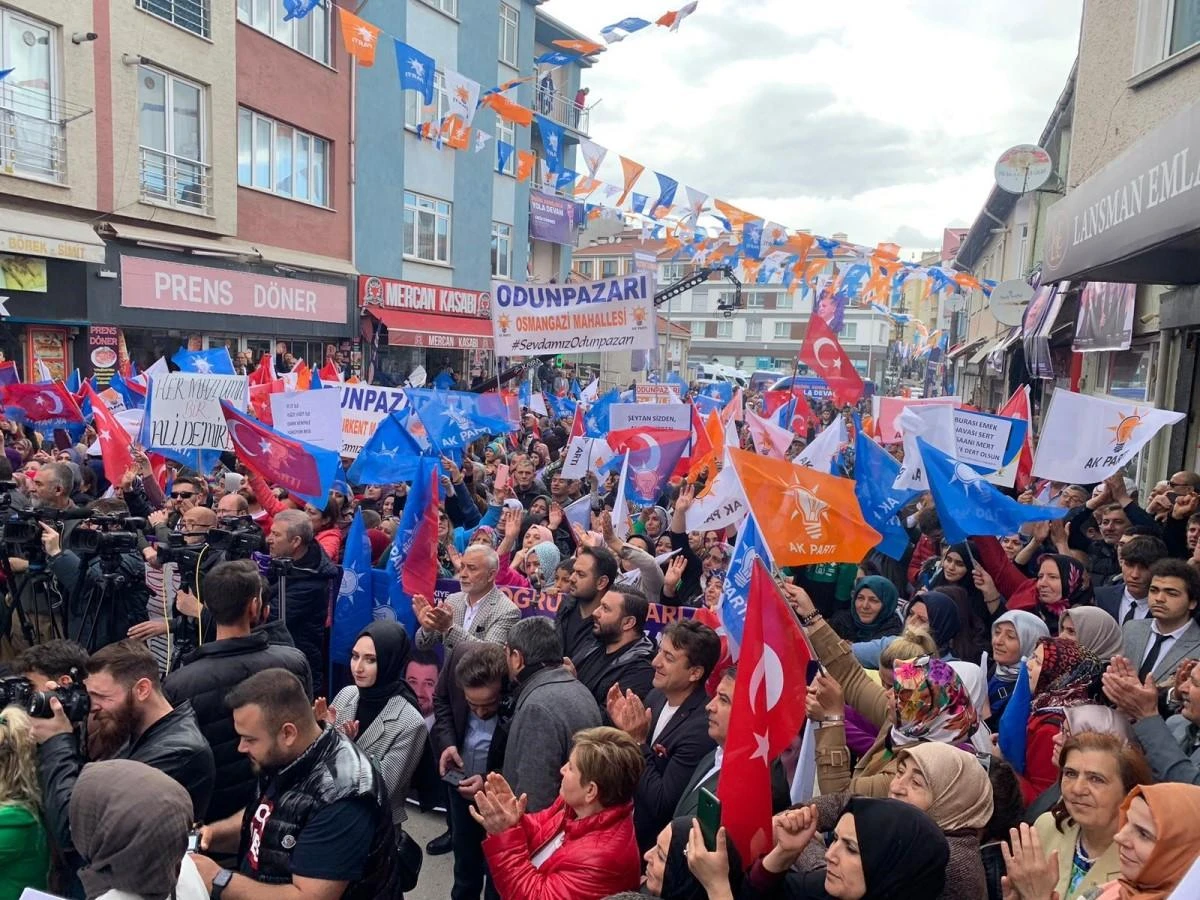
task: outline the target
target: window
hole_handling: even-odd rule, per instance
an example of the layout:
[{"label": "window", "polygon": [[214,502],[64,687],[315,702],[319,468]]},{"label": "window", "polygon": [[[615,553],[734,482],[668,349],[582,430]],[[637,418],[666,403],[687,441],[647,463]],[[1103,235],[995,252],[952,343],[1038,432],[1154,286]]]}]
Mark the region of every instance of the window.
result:
[{"label": "window", "polygon": [[705,327],[706,323],[704,321],[694,320],[690,323],[690,328],[692,337],[705,337]]},{"label": "window", "polygon": [[[332,4],[320,3],[303,18],[284,21],[286,10],[283,4],[274,0],[238,0],[238,20],[313,59],[326,65],[330,64],[330,28],[329,9]],[[165,0],[139,0],[139,2],[165,2]]]},{"label": "window", "polygon": [[[503,168],[498,170],[503,174],[508,175],[515,175],[516,148],[515,143],[515,125],[497,116],[495,138],[497,142],[504,141],[513,147]],[[496,147],[496,165],[499,166],[499,148]]]},{"label": "window", "polygon": [[199,85],[157,69],[140,65],[138,69],[138,97],[141,187],[141,197],[143,201],[199,212],[209,212],[210,168],[205,161],[205,89]]},{"label": "window", "polygon": [[512,226],[508,224],[493,222],[491,234],[491,273],[493,277],[506,279],[511,278],[512,268]]},{"label": "window", "polygon": [[434,8],[452,17],[457,17],[458,9],[458,0],[422,0],[425,4]]},{"label": "window", "polygon": [[619,272],[618,266],[620,262],[616,259],[605,259],[600,261],[600,279],[614,278],[618,276]]},{"label": "window", "polygon": [[207,38],[210,32],[209,0],[136,0],[136,7],[194,34]]},{"label": "window", "polygon": [[761,320],[755,319],[746,319],[746,333],[745,335],[747,340],[757,340],[762,338],[762,324]]},{"label": "window", "polygon": [[403,252],[405,256],[429,262],[449,263],[450,254],[451,204],[445,201],[406,191],[404,195],[404,217]]},{"label": "window", "polygon": [[593,277],[594,267],[592,260],[581,260],[576,263],[575,267],[577,272],[583,277],[590,280]]},{"label": "window", "polygon": [[238,183],[242,186],[260,188],[282,196],[324,206],[328,205],[327,173],[329,169],[330,145],[325,139],[308,134],[243,108],[238,113]]},{"label": "window", "polygon": [[777,294],[777,304],[776,308],[780,310],[791,310],[793,307],[793,293],[786,291]]},{"label": "window", "polygon": [[499,60],[509,66],[518,67],[519,16],[519,10],[501,1],[500,5],[499,40]]},{"label": "window", "polygon": [[728,320],[724,320],[717,323],[716,336],[720,338],[728,338],[732,337],[732,322]]},{"label": "window", "polygon": [[858,322],[844,322],[840,334],[840,338],[842,342],[857,343],[857,334]]},{"label": "window", "polygon": [[663,265],[662,270],[662,276],[663,282],[668,284],[680,280],[686,276],[688,267],[688,263],[668,263]]},{"label": "window", "polygon": [[1200,43],[1200,4],[1195,0],[1138,0],[1134,55],[1134,76],[1146,73],[1148,78],[1171,66],[1158,66],[1172,57]]},{"label": "window", "polygon": [[66,179],[66,134],[57,78],[58,31],[33,19],[0,7],[0,69],[13,69],[8,77],[0,82],[0,172],[59,182]]},{"label": "window", "polygon": [[755,292],[751,292],[746,295],[746,307],[751,309],[755,308],[760,309],[764,307],[764,297],[761,293]]},{"label": "window", "polygon": [[774,337],[777,339],[787,339],[790,337],[791,327],[791,323],[782,320],[774,322]]},{"label": "window", "polygon": [[1172,19],[1168,49],[1168,55],[1172,55],[1191,46],[1200,42],[1200,3],[1195,0],[1173,0],[1171,14]]},{"label": "window", "polygon": [[444,74],[442,71],[436,71],[434,78],[435,97],[433,105],[425,106],[422,101],[422,97],[415,91],[405,91],[405,127],[414,131],[422,122],[432,121],[439,124],[449,112],[449,103]]}]

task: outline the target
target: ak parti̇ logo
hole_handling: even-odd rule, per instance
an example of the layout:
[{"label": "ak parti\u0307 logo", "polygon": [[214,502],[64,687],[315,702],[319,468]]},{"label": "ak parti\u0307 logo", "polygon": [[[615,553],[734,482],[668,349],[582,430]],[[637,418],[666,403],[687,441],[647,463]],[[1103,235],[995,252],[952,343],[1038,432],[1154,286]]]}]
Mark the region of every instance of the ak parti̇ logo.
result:
[{"label": "ak parti\u0307 logo", "polygon": [[1124,449],[1126,444],[1132,439],[1135,432],[1142,423],[1144,416],[1136,407],[1131,414],[1123,415],[1115,425],[1108,426],[1107,430],[1112,431],[1114,444],[1112,450],[1113,454],[1120,454]]}]

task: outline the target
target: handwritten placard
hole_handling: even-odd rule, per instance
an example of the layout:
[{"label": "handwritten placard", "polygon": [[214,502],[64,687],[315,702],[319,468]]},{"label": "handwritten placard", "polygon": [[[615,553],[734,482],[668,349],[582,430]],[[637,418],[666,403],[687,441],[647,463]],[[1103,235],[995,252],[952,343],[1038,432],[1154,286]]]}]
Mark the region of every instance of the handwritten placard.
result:
[{"label": "handwritten placard", "polygon": [[147,401],[149,447],[176,451],[203,450],[232,450],[220,401],[225,399],[243,412],[247,407],[247,378],[241,375],[208,375],[177,372],[151,378]]}]

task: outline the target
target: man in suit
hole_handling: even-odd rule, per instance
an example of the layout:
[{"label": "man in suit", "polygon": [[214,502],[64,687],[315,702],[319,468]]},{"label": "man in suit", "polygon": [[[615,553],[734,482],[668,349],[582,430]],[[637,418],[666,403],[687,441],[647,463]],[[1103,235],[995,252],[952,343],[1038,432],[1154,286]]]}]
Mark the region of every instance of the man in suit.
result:
[{"label": "man in suit", "polygon": [[1200,600],[1200,574],[1185,561],[1174,558],[1163,558],[1150,568],[1150,584],[1148,596],[1151,619],[1133,619],[1123,626],[1124,655],[1136,669],[1138,681],[1144,683],[1148,674],[1162,689],[1172,686],[1176,668],[1184,659],[1200,657],[1200,625],[1194,620],[1194,613]]},{"label": "man in suit", "polygon": [[723,756],[723,749],[726,742],[738,668],[734,665],[725,670],[714,695],[705,707],[707,735],[717,746],[699,760],[677,803],[671,817],[691,817],[697,815],[700,787],[716,793]]},{"label": "man in suit", "polygon": [[607,697],[609,715],[613,722],[641,743],[645,764],[634,798],[634,821],[639,847],[643,852],[655,843],[658,834],[669,821],[699,763],[715,748],[703,710],[707,701],[705,682],[720,658],[720,640],[713,629],[690,618],[673,622],[664,630],[659,649],[653,660],[653,687],[643,704],[635,692],[614,683]]},{"label": "man in suit", "polygon": [[1148,619],[1150,615],[1149,603],[1150,569],[1158,561],[1168,555],[1165,543],[1159,538],[1140,534],[1122,541],[1117,549],[1122,575],[1122,582],[1098,587],[1094,590],[1095,605],[1109,613],[1121,624],[1138,619]]},{"label": "man in suit", "polygon": [[1147,679],[1146,684],[1140,684],[1126,660],[1115,660],[1103,676],[1105,694],[1119,709],[1134,720],[1134,732],[1158,781],[1200,784],[1200,665],[1193,664],[1187,677],[1179,680],[1178,692],[1183,701],[1180,713],[1164,721],[1160,714],[1160,700],[1157,685]]},{"label": "man in suit", "polygon": [[462,590],[449,596],[442,604],[435,606],[422,594],[413,595],[413,607],[419,626],[415,642],[418,649],[429,650],[440,642],[448,652],[460,641],[486,641],[503,645],[511,627],[521,618],[519,609],[495,584],[499,563],[497,553],[489,547],[477,544],[471,546],[463,553],[459,579]]}]

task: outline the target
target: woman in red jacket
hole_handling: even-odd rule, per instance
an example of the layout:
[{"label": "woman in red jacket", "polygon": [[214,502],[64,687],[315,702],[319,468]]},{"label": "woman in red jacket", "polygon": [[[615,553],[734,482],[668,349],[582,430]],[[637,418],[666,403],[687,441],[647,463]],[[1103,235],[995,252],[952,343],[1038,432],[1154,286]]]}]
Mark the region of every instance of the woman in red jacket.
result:
[{"label": "woman in red jacket", "polygon": [[525,814],[526,796],[515,797],[506,780],[496,772],[488,776],[484,791],[477,792],[471,814],[488,832],[483,847],[494,884],[502,900],[599,900],[617,892],[637,890],[640,882],[640,857],[633,828],[632,799],[644,765],[641,746],[625,732],[608,726],[577,731],[569,758],[563,769],[559,797],[552,806],[538,813]]}]

